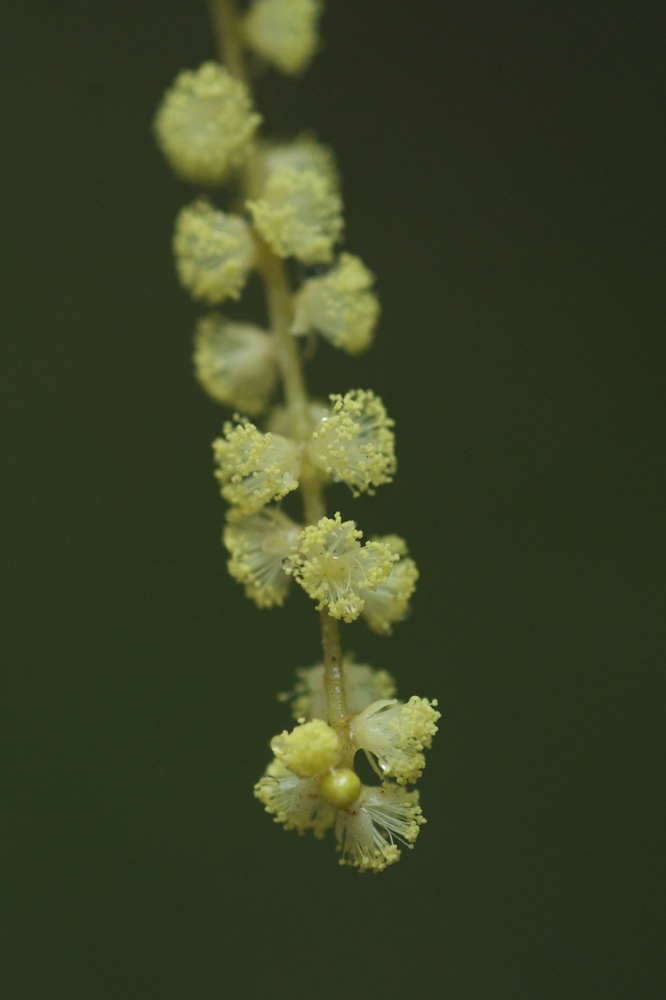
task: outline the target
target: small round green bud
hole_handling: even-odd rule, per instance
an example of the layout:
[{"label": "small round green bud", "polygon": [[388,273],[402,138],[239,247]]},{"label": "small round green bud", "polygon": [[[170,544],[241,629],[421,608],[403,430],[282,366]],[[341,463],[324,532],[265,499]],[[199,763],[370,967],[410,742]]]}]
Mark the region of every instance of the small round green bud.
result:
[{"label": "small round green bud", "polygon": [[349,768],[339,768],[325,774],[320,781],[319,794],[322,799],[329,804],[339,809],[348,809],[358,798],[362,789],[362,784],[357,774]]}]

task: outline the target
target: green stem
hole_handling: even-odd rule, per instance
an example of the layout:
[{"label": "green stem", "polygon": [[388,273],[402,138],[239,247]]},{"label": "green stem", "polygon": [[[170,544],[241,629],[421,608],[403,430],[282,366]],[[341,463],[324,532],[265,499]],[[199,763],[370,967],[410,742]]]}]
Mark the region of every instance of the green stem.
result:
[{"label": "green stem", "polygon": [[247,78],[243,56],[243,47],[238,18],[233,0],[208,0],[212,22],[213,29],[220,58],[233,76],[247,84]]},{"label": "green stem", "polygon": [[340,738],[342,750],[341,766],[353,769],[354,751],[350,738],[349,721],[346,705],[344,683],[340,628],[338,621],[322,610],[320,616],[325,671],[324,684],[327,702],[328,722]]}]

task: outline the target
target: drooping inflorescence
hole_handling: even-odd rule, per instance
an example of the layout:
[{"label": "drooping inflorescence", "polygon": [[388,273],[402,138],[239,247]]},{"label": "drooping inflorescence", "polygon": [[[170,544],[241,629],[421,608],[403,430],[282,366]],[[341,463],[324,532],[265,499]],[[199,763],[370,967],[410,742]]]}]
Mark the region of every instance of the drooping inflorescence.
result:
[{"label": "drooping inflorescence", "polygon": [[[376,634],[386,636],[407,615],[419,572],[404,540],[396,535],[366,536],[354,519],[326,508],[326,490],[341,489],[352,499],[391,483],[396,472],[394,423],[378,395],[366,388],[331,394],[326,401],[308,397],[302,366],[317,340],[353,356],[372,346],[380,313],[373,275],[361,259],[340,247],[345,227],[339,173],[331,150],[307,132],[276,142],[258,134],[262,117],[255,111],[245,55],[292,76],[303,72],[319,48],[320,0],[254,0],[240,11],[233,0],[209,0],[221,58],[180,73],[166,93],[153,121],[156,140],[177,177],[207,189],[179,211],[172,240],[176,269],[182,287],[207,308],[240,298],[253,272],[264,285],[268,315],[257,321],[232,319],[215,310],[203,314],[196,324],[193,361],[196,378],[211,398],[231,411],[213,445],[216,478],[227,507],[223,536],[229,572],[259,609],[282,606],[292,590],[306,592],[321,620],[323,662],[297,671],[296,687],[288,696],[297,725],[271,739],[272,758],[253,793],[279,824],[321,838],[331,830],[343,865],[377,873],[397,861],[402,847],[413,847],[424,820],[414,785],[421,776],[440,715],[436,701],[412,695],[406,702],[395,699],[395,681],[386,671],[355,662],[343,649],[342,632],[359,618]],[[374,781],[358,775],[358,754],[367,758]],[[222,205],[216,188],[224,182],[234,185]]]}]

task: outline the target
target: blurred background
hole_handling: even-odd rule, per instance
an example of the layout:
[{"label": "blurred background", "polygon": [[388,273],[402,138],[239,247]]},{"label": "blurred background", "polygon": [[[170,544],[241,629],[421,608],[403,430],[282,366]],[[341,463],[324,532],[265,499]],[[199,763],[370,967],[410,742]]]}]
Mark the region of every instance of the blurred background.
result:
[{"label": "blurred background", "polygon": [[[338,868],[333,844],[283,833],[251,796],[268,758],[268,739],[290,723],[275,695],[320,656],[317,618],[300,591],[283,611],[259,612],[226,574],[220,538],[223,509],[212,475],[211,448],[224,414],[203,396],[191,376],[191,334],[198,311],[176,282],[169,248],[174,215],[196,192],[173,178],[152,142],[150,123],[161,94],[177,73],[215,55],[204,3],[27,1],[4,6],[4,390],[5,666],[1,755],[4,783],[1,992],[6,998],[445,997],[452,999],[663,997],[658,964],[658,891],[662,867],[663,529],[663,114],[656,6],[645,4],[409,3],[331,1],[323,20],[324,49],[300,82],[261,75],[256,92],[268,134],[287,137],[309,126],[337,151],[343,178],[349,249],[376,272],[384,312],[375,349],[358,361],[321,347],[308,375],[316,393],[372,386],[397,422],[399,475],[370,502],[338,493],[339,507],[370,533],[398,532],[408,539],[422,575],[411,618],[384,641],[358,623],[345,629],[346,648],[397,677],[400,695],[438,696],[443,717],[420,790],[427,823],[416,849],[379,877]],[[236,314],[263,319],[256,288]]]}]

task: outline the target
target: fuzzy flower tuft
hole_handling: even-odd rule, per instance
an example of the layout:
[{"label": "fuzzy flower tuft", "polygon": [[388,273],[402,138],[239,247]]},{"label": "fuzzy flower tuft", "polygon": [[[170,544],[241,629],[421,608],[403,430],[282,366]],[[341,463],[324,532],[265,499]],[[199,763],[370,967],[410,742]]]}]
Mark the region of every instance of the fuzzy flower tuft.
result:
[{"label": "fuzzy flower tuft", "polygon": [[286,767],[299,777],[304,779],[322,775],[334,768],[340,763],[341,753],[340,740],[334,731],[322,720],[312,720],[298,725],[290,732],[285,731],[271,740],[271,748],[277,760],[281,761]]},{"label": "fuzzy flower tuft", "polygon": [[268,507],[250,515],[244,515],[233,509],[227,512],[227,522],[223,535],[223,541],[231,556],[227,565],[231,576],[244,586],[246,595],[261,608],[281,606],[287,595],[291,579],[284,571],[283,565],[301,528],[279,509]]},{"label": "fuzzy flower tuft", "polygon": [[317,839],[322,839],[326,831],[333,826],[336,816],[336,810],[319,796],[319,778],[300,779],[279,760],[273,760],[268,766],[264,774],[254,787],[254,796],[265,805],[266,811],[274,816],[275,822],[283,824],[286,830],[296,829],[301,835],[307,830],[311,830]]},{"label": "fuzzy flower tuft", "polygon": [[307,264],[326,262],[332,259],[333,247],[340,237],[343,227],[341,199],[326,173],[312,169],[302,170],[292,166],[285,166],[270,172],[260,198],[246,203],[260,234],[279,257],[293,256]]},{"label": "fuzzy flower tuft", "polygon": [[379,302],[372,288],[374,277],[359,258],[342,252],[337,263],[327,274],[307,280],[295,297],[295,311],[291,334],[302,335],[314,329],[335,347],[354,355],[366,350],[371,346],[380,312]]},{"label": "fuzzy flower tuft", "polygon": [[278,375],[275,342],[265,331],[250,323],[237,323],[215,313],[201,318],[196,326],[193,359],[196,377],[208,394],[218,402],[237,409],[252,416],[264,412],[275,389]]},{"label": "fuzzy flower tuft", "polygon": [[269,176],[285,168],[293,169],[302,172],[315,172],[327,180],[331,189],[338,192],[340,184],[339,174],[334,155],[331,149],[318,141],[311,133],[304,132],[291,141],[280,142],[265,141],[260,145],[257,158],[258,177],[265,184]]},{"label": "fuzzy flower tuft", "polygon": [[392,429],[394,422],[388,417],[381,399],[371,391],[354,390],[344,396],[330,395],[331,409],[327,417],[323,419],[313,436],[314,440],[310,447],[310,455],[314,462],[337,480],[346,483],[356,496],[365,491],[372,495],[376,486],[391,482],[396,468],[394,433]]},{"label": "fuzzy flower tuft", "polygon": [[399,843],[412,848],[425,821],[420,808],[418,792],[388,783],[377,786],[363,786],[354,772],[345,768],[329,771],[321,777],[300,778],[280,760],[273,760],[254,789],[255,796],[286,830],[295,829],[301,834],[310,829],[319,840],[334,825],[341,865],[354,867],[361,871],[381,872],[400,859]]},{"label": "fuzzy flower tuft", "polygon": [[406,790],[391,784],[385,784],[379,787],[364,787],[359,798],[349,809],[338,811],[335,826],[335,832],[341,857],[340,864],[356,867],[360,871],[380,872],[399,860],[401,853],[395,841],[412,848],[420,830],[425,821],[418,803],[418,792]]},{"label": "fuzzy flower tuft", "polygon": [[376,757],[380,769],[385,776],[394,778],[400,784],[413,783],[420,777],[425,766],[424,749],[429,748],[438,728],[436,724],[441,715],[436,709],[437,701],[413,696],[407,703],[391,700],[380,700],[370,705],[351,720],[350,732],[352,741],[356,749],[362,749]]},{"label": "fuzzy flower tuft", "polygon": [[235,424],[228,422],[224,424],[224,437],[216,439],[213,444],[215,458],[219,466],[215,474],[220,483],[222,496],[243,514],[254,514],[272,500],[277,500],[298,487],[298,476],[300,465],[300,456],[297,444],[293,441],[276,434],[261,432],[248,420]]},{"label": "fuzzy flower tuft", "polygon": [[294,551],[287,569],[313,600],[317,601],[317,610],[327,609],[331,617],[350,622],[358,617],[364,606],[361,590],[375,588],[386,580],[396,557],[384,543],[370,541],[362,546],[359,540],[363,535],[353,521],[342,522],[339,511],[333,518],[324,517],[316,524],[307,526],[296,540]]},{"label": "fuzzy flower tuft", "polygon": [[375,589],[362,592],[365,603],[363,616],[370,628],[376,633],[382,635],[391,635],[393,625],[404,618],[408,611],[410,599],[414,591],[419,575],[415,562],[408,555],[408,549],[403,539],[398,536],[378,536],[377,540],[389,546],[392,552],[398,556],[386,581]]},{"label": "fuzzy flower tuft", "polygon": [[[343,674],[347,709],[350,715],[356,715],[375,701],[392,698],[395,693],[395,681],[387,671],[352,662],[351,658],[345,657],[343,661]],[[297,680],[293,691],[279,696],[282,701],[292,700],[292,716],[297,719],[327,718],[327,706],[324,679],[325,668],[323,664],[318,664],[312,667],[297,670]]]},{"label": "fuzzy flower tuft", "polygon": [[243,22],[244,38],[248,45],[269,62],[286,74],[294,75],[303,71],[311,60],[318,46],[317,30],[322,4],[317,0],[255,0]]},{"label": "fuzzy flower tuft", "polygon": [[206,62],[196,70],[181,72],[165,95],[154,119],[154,131],[158,144],[175,173],[184,179],[197,184],[213,185],[224,181],[231,171],[241,165],[249,153],[253,136],[261,120],[260,116],[253,112],[249,93],[245,85],[230,74],[226,68],[215,62]]},{"label": "fuzzy flower tuft", "polygon": [[255,259],[255,245],[249,225],[242,217],[216,210],[206,198],[200,198],[181,210],[177,218],[173,241],[177,272],[181,284],[195,297],[216,305],[227,298],[239,298]]}]

